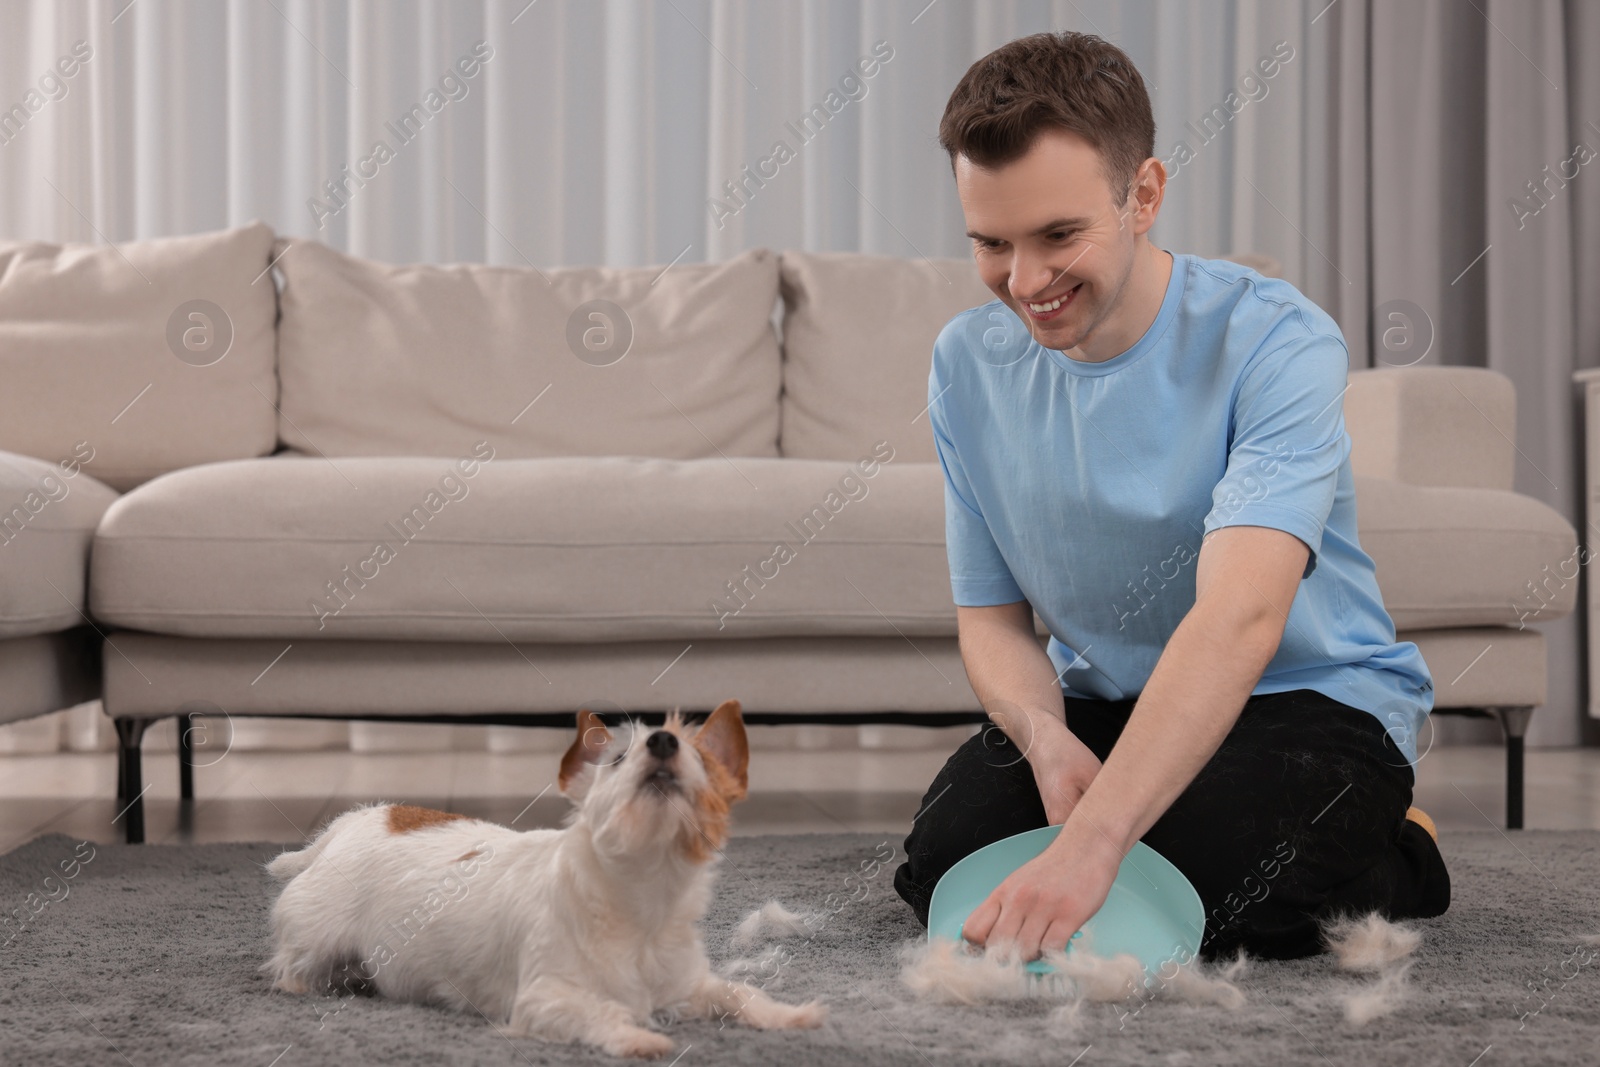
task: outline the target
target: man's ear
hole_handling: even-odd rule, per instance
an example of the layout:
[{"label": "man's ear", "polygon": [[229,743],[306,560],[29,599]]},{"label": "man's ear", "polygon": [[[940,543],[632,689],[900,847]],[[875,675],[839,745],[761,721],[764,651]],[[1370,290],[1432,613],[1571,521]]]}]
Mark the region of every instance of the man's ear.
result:
[{"label": "man's ear", "polygon": [[598,716],[588,709],[581,709],[577,714],[577,736],[561,760],[558,778],[559,788],[563,794],[569,794],[569,784],[588,767],[601,762],[613,738]]},{"label": "man's ear", "polygon": [[731,802],[742,799],[747,793],[748,742],[741,714],[741,704],[736,700],[727,700],[718,706],[700,728],[694,739],[696,746],[708,757],[716,761],[729,777],[734,790],[728,798]]}]

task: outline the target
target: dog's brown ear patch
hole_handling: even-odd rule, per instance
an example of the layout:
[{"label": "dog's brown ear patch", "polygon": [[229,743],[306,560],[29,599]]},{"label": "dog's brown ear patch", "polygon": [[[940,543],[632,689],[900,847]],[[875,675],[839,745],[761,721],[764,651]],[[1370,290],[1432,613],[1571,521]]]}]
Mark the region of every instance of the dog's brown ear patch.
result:
[{"label": "dog's brown ear patch", "polygon": [[713,785],[730,803],[743,799],[748,792],[748,742],[741,714],[741,706],[738,700],[727,700],[718,706],[695,734],[694,743],[709,762],[714,762],[723,774],[707,771]]},{"label": "dog's brown ear patch", "polygon": [[577,714],[577,736],[561,760],[557,783],[563,793],[567,792],[569,783],[586,765],[599,762],[612,740],[612,736],[598,716],[588,709],[581,709]]},{"label": "dog's brown ear patch", "polygon": [[388,806],[387,828],[391,834],[399,834],[413,831],[465,818],[466,816],[408,805],[396,804]]}]

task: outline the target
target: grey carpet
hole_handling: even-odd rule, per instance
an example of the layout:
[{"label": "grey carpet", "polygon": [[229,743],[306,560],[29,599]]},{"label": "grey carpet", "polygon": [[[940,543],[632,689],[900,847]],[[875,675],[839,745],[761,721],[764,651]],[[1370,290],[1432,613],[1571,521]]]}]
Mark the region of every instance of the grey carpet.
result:
[{"label": "grey carpet", "polygon": [[[1035,1003],[953,1008],[916,1002],[899,982],[895,947],[921,932],[890,885],[891,869],[863,878],[858,872],[899,839],[861,834],[734,838],[729,846],[705,935],[715,963],[731,958],[727,940],[740,917],[774,896],[795,909],[832,913],[812,937],[784,942],[790,955],[766,987],[785,1000],[824,996],[833,1014],[822,1031],[766,1034],[700,1020],[671,1024],[685,1067],[757,1063],[834,1064],[1014,1063],[1019,1064],[1387,1064],[1495,1067],[1506,1063],[1594,1064],[1600,1028],[1600,960],[1574,954],[1580,936],[1600,932],[1600,832],[1500,832],[1487,830],[1445,834],[1456,894],[1448,914],[1427,922],[1403,1009],[1358,1029],[1344,1022],[1333,994],[1357,981],[1332,969],[1330,958],[1258,963],[1241,983],[1250,1001],[1236,1012],[1157,1000],[1126,1019],[1112,1005],[1088,1005],[1076,1033],[1051,1033],[1045,1026],[1049,1006]],[[30,911],[29,894],[54,895],[0,954],[0,1062],[7,1064],[268,1065],[617,1063],[586,1049],[502,1038],[479,1017],[356,996],[321,1026],[311,1000],[271,992],[256,968],[266,952],[266,915],[275,888],[258,866],[282,849],[278,845],[96,846],[95,857],[63,884],[58,865],[73,856],[75,840],[53,833],[0,857],[0,914]]]}]

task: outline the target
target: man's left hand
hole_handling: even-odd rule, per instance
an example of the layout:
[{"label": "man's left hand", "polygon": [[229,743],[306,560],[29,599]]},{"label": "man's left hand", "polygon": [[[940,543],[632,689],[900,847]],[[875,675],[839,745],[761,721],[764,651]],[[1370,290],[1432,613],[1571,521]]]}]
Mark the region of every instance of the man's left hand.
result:
[{"label": "man's left hand", "polygon": [[1058,836],[1045,851],[1010,874],[966,920],[961,934],[965,940],[992,947],[1013,946],[1022,960],[1037,959],[1044,951],[1064,949],[1075,932],[1103,906],[1123,859],[1113,842],[1097,832],[1082,819],[1069,817]]}]

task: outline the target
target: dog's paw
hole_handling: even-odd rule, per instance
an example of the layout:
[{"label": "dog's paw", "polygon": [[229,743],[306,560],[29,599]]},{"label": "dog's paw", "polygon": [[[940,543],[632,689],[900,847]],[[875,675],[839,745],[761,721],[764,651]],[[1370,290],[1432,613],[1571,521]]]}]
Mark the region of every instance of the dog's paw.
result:
[{"label": "dog's paw", "polygon": [[289,974],[283,974],[273,983],[273,988],[288,994],[303,995],[309,992],[309,987],[303,978]]},{"label": "dog's paw", "polygon": [[809,1000],[801,1005],[792,1005],[789,1009],[789,1021],[783,1029],[796,1030],[814,1030],[827,1018],[827,1006],[820,1000]]},{"label": "dog's paw", "polygon": [[745,1023],[753,1028],[765,1030],[815,1028],[821,1025],[827,1014],[827,1008],[822,1002],[814,1000],[798,1005],[790,1005],[773,1001],[756,1007],[752,1004],[740,1016]]},{"label": "dog's paw", "polygon": [[640,1058],[658,1058],[672,1051],[675,1046],[673,1040],[664,1034],[640,1027],[628,1027],[618,1030],[602,1043],[602,1048],[613,1055]]}]

